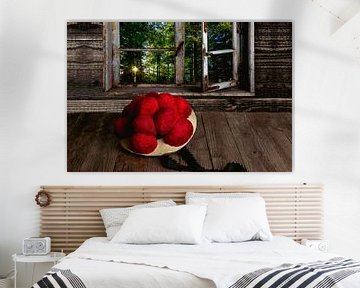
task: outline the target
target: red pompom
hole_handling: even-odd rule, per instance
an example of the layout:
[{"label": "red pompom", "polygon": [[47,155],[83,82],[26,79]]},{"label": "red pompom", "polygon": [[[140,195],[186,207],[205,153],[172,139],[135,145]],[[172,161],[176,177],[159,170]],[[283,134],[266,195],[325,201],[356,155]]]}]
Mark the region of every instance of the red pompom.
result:
[{"label": "red pompom", "polygon": [[128,117],[132,117],[134,116],[137,104],[144,98],[140,96],[136,96],[124,109],[123,111],[123,115]]},{"label": "red pompom", "polygon": [[128,130],[128,122],[129,124],[128,118],[124,117],[121,117],[114,121],[114,126],[113,124],[115,134],[120,137],[123,138],[127,136],[129,131]]},{"label": "red pompom", "polygon": [[172,129],[179,117],[178,118],[178,113],[172,109],[168,108],[162,108],[155,114],[154,119],[154,121],[157,133],[161,135],[164,135],[168,133]]},{"label": "red pompom", "polygon": [[141,133],[145,134],[156,135],[156,131],[154,122],[153,118],[149,115],[140,115],[135,117],[132,123],[132,129],[134,133]]},{"label": "red pompom", "polygon": [[157,137],[161,137],[166,144],[176,147],[183,146],[192,136],[194,128],[191,122],[187,119],[193,111],[188,101],[178,96],[174,96],[169,93],[164,93],[150,92],[142,96],[136,96],[124,109],[121,117],[114,122],[114,131],[119,137],[123,138],[128,137],[129,141],[129,148],[136,153],[144,154],[148,154],[154,151],[157,147]]},{"label": "red pompom", "polygon": [[172,146],[180,146],[184,144],[189,140],[193,133],[193,128],[192,123],[188,120],[183,118],[178,121],[174,126],[172,130],[167,134],[166,134],[164,138],[164,142]]},{"label": "red pompom", "polygon": [[171,109],[177,110],[176,103],[176,98],[170,94],[168,93],[162,93],[158,95],[157,100],[160,108],[164,107],[169,108],[173,108]]},{"label": "red pompom", "polygon": [[190,105],[188,101],[180,97],[177,97],[176,99],[177,109],[180,115],[181,115],[185,118],[188,118],[190,115],[192,111],[191,105]]},{"label": "red pompom", "polygon": [[146,134],[138,133],[136,133],[131,136],[130,141],[130,148],[135,152],[142,154],[148,154],[152,152],[156,149],[157,145],[157,140],[155,136]]},{"label": "red pompom", "polygon": [[150,92],[146,94],[145,93],[145,97],[152,97],[156,98],[160,95],[156,92],[152,91]]},{"label": "red pompom", "polygon": [[158,111],[159,110],[159,106],[157,100],[153,97],[143,97],[143,99],[141,99],[137,105],[137,115],[152,115]]}]

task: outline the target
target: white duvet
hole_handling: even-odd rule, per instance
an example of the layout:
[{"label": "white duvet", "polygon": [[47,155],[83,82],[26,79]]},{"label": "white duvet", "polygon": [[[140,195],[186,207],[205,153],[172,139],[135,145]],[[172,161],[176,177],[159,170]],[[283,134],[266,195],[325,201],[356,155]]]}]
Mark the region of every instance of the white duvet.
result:
[{"label": "white duvet", "polygon": [[[113,244],[109,242],[104,238],[92,238],[86,241],[77,250],[66,257],[54,267],[61,269],[68,269],[81,278],[87,288],[99,287],[144,288],[171,288],[190,287],[197,288],[210,287],[227,288],[243,275],[262,268],[278,266],[285,263],[304,263],[330,259],[338,255],[335,255],[312,250],[297,243],[285,237],[274,237],[273,241],[256,241],[237,243],[208,243],[197,245],[176,245],[170,244],[148,245]],[[344,279],[333,287],[344,287],[355,288],[360,287],[360,272]]]}]

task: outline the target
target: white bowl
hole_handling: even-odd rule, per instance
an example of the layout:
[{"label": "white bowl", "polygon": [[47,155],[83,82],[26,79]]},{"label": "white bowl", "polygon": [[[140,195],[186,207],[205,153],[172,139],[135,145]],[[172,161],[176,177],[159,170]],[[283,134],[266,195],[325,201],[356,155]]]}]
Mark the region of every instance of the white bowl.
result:
[{"label": "white bowl", "polygon": [[189,139],[186,143],[180,146],[172,146],[165,143],[162,138],[157,140],[157,148],[152,152],[148,154],[143,154],[135,152],[130,149],[129,140],[129,138],[124,138],[120,140],[120,145],[126,150],[130,152],[138,155],[147,156],[160,156],[173,153],[179,150],[188,144],[189,142],[192,138],[195,133],[197,126],[197,119],[194,111],[192,110],[191,114],[190,115],[187,119],[192,123],[193,129],[193,133]]}]

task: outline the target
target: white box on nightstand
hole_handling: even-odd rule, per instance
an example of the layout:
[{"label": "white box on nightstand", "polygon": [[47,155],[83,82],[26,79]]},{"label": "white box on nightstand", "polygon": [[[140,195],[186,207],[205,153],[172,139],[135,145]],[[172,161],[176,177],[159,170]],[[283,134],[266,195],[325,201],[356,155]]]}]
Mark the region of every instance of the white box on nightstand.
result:
[{"label": "white box on nightstand", "polygon": [[323,252],[327,252],[328,250],[328,242],[325,240],[315,240],[303,239],[301,242],[301,244],[312,249],[317,250]]}]

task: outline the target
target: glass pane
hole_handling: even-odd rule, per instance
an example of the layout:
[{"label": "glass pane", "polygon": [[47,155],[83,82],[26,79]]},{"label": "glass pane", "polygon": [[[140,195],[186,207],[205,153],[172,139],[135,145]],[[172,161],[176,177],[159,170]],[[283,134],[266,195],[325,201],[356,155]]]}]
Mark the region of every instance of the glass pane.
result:
[{"label": "glass pane", "polygon": [[232,53],[225,53],[227,54],[214,55],[210,57],[209,56],[208,66],[209,72],[209,80],[210,84],[215,83],[223,82],[227,81],[232,80]]},{"label": "glass pane", "polygon": [[120,48],[174,48],[174,38],[175,37],[174,22],[120,22]]},{"label": "glass pane", "polygon": [[213,51],[225,49],[231,49],[232,47],[232,22],[208,22],[208,51]]},{"label": "glass pane", "polygon": [[175,82],[174,51],[162,51],[158,52],[148,51],[133,52],[129,51],[122,51],[120,54],[120,77],[121,83],[126,84],[134,83],[139,84],[152,84],[156,83],[165,84],[171,84]]},{"label": "glass pane", "polygon": [[201,52],[202,43],[201,28],[201,22],[186,22],[185,27],[185,72],[184,79],[185,83],[190,84],[199,84],[200,86],[201,80],[202,61],[201,57],[202,53]]}]

